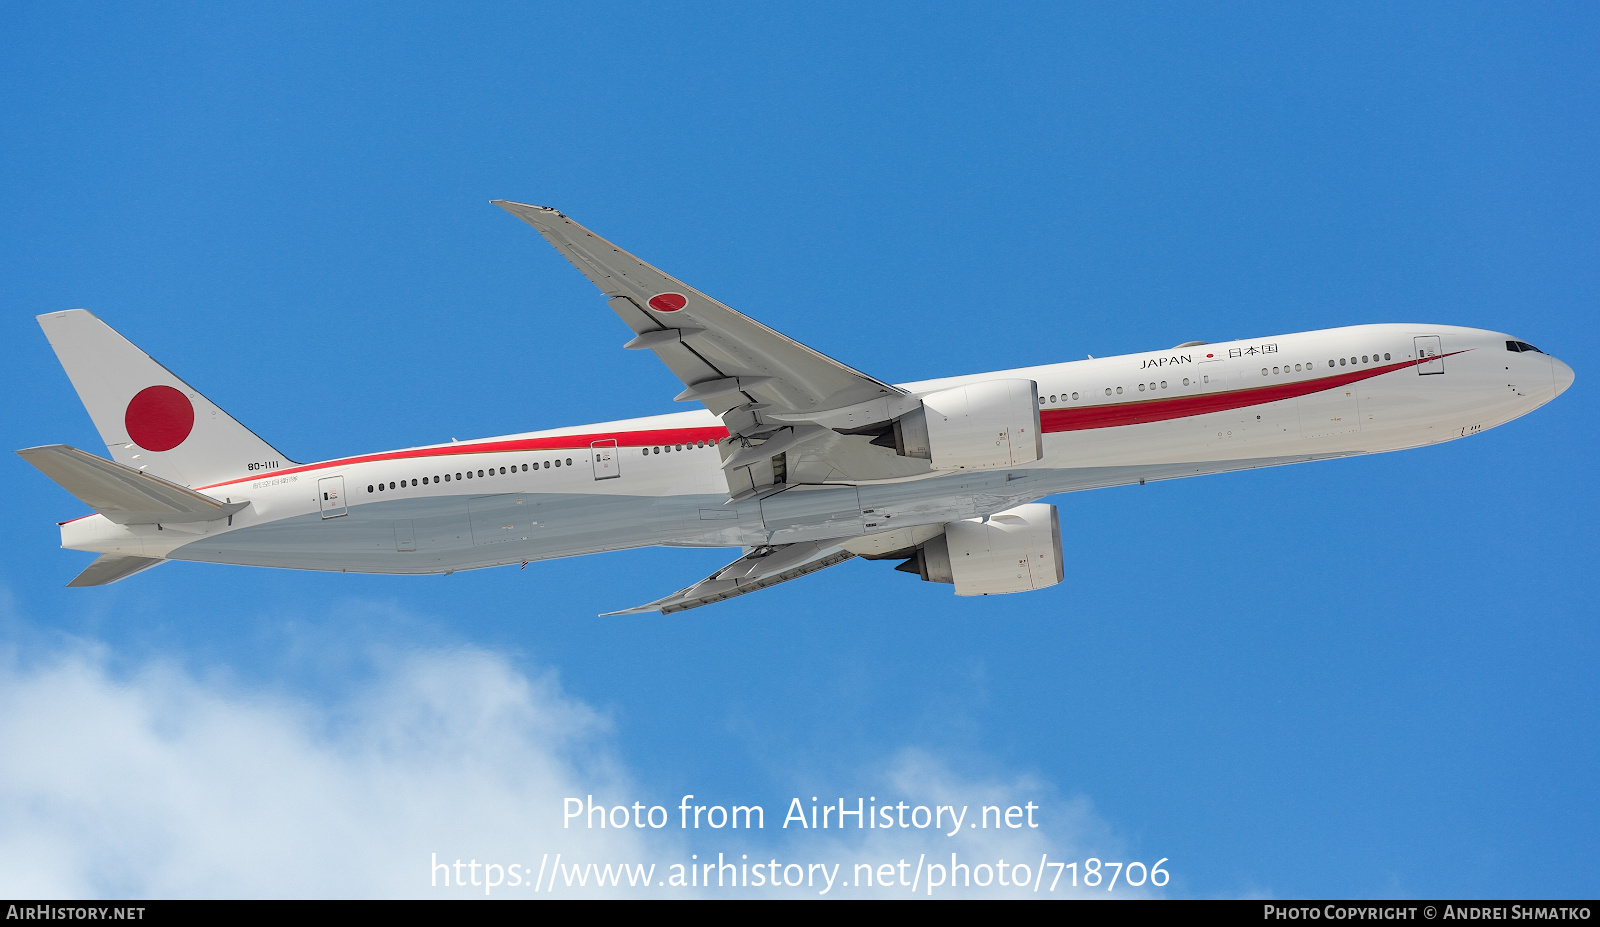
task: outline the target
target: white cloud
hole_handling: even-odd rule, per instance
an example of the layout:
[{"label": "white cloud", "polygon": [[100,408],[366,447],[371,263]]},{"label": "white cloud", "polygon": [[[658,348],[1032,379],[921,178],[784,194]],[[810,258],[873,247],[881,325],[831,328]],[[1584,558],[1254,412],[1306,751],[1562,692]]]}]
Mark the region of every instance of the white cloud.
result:
[{"label": "white cloud", "polygon": [[[332,712],[279,699],[233,693],[168,667],[150,667],[126,679],[114,679],[95,655],[79,649],[36,669],[7,671],[0,685],[0,893],[16,896],[344,896],[428,894],[430,856],[539,864],[529,853],[558,828],[561,797],[600,789],[626,791],[625,781],[606,751],[605,724],[592,710],[562,695],[553,680],[522,677],[495,655],[469,649],[404,657],[351,702]],[[562,847],[586,858],[635,860],[669,849],[658,842],[647,851],[637,831],[564,832]]]},{"label": "white cloud", "polygon": [[[874,793],[913,804],[982,806],[1046,801],[1054,819],[1043,829],[964,830],[954,839],[926,830],[801,831],[781,828],[784,808],[768,808],[767,828],[754,835],[663,830],[561,829],[560,812],[567,795],[645,795],[618,762],[607,720],[562,692],[552,675],[530,678],[498,655],[473,648],[439,649],[395,658],[353,695],[329,707],[251,691],[158,663],[123,676],[109,670],[102,650],[74,644],[31,666],[0,668],[0,895],[42,897],[319,897],[480,895],[483,887],[450,890],[430,885],[430,860],[474,860],[536,869],[558,851],[567,863],[654,863],[657,883],[692,852],[765,862],[838,864],[833,896],[909,895],[906,887],[870,888],[852,885],[856,863],[948,862],[953,850],[964,863],[1079,861],[1120,847],[1085,800],[1056,800],[1048,786],[1025,778],[1004,782],[968,781],[924,751],[903,750],[875,777]],[[557,880],[556,895],[597,894],[592,875],[586,889]],[[955,891],[945,885],[934,894],[1025,894],[1016,888]],[[530,887],[505,885],[496,896],[538,897]],[[728,893],[769,898],[777,891],[751,887]],[[804,896],[819,891],[815,884],[780,891]],[[1070,894],[1064,876],[1053,897]],[[612,894],[639,895],[624,884]]]},{"label": "white cloud", "polygon": [[[1147,897],[1160,892],[1149,885],[1147,859],[1140,889],[1124,885],[1109,889],[1113,870],[1105,867],[1094,888],[1084,884],[1087,860],[1114,861],[1120,882],[1127,847],[1083,797],[1062,800],[1051,785],[1027,775],[1004,780],[979,780],[955,774],[939,757],[922,749],[905,749],[896,754],[877,777],[873,790],[878,806],[895,805],[890,819],[914,825],[904,829],[856,829],[853,815],[844,830],[789,831],[792,856],[841,862],[839,877],[845,896],[1021,898],[1028,897]],[[904,871],[896,865],[889,885],[879,884],[883,864],[896,864],[906,862]],[[1020,886],[1011,883],[1015,865],[1027,866],[1028,879]],[[924,822],[931,815],[944,826],[915,827],[920,805]],[[855,795],[846,798],[847,811],[857,807]],[[950,823],[954,814],[962,815],[959,829]],[[1008,820],[1002,815],[1013,808],[1020,812]],[[998,812],[983,818],[984,807]],[[936,808],[950,808],[941,819]],[[808,807],[809,794],[800,797]]]}]

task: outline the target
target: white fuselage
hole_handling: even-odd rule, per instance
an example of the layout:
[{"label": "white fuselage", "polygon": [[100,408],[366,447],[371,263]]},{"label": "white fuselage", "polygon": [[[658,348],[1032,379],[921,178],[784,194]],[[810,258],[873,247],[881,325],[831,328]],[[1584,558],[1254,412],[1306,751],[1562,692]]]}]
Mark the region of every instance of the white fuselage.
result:
[{"label": "white fuselage", "polygon": [[1039,385],[1044,455],[1036,462],[1006,469],[934,471],[895,481],[820,484],[731,501],[716,442],[728,435],[715,415],[696,411],[388,452],[285,468],[197,489],[220,500],[251,503],[227,523],[120,526],[97,514],[62,524],[63,547],[133,556],[350,572],[437,573],[653,545],[750,546],[865,535],[986,515],[1060,492],[1415,447],[1467,436],[1516,418],[1551,400],[1573,380],[1570,367],[1540,352],[1508,350],[1506,334],[1447,326],[1380,324],[1189,347],[904,384],[913,395],[997,377],[1032,379]]}]

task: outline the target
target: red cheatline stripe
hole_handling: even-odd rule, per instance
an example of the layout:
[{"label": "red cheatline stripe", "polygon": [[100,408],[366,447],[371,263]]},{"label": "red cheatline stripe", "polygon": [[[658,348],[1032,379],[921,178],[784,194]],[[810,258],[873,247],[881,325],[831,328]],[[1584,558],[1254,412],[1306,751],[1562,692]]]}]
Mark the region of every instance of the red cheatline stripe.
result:
[{"label": "red cheatline stripe", "polygon": [[1041,410],[1041,428],[1046,434],[1162,421],[1231,410],[1313,394],[1416,365],[1441,360],[1460,351],[1435,357],[1416,359],[1314,379],[1200,395],[1127,402],[1068,409]]},{"label": "red cheatline stripe", "polygon": [[[1042,410],[1041,425],[1045,434],[1153,422],[1218,412],[1307,395],[1462,353],[1458,351],[1431,358],[1421,358],[1316,379],[1194,396],[1128,402],[1069,409]],[[370,454],[252,475],[198,488],[211,489],[270,478],[372,462],[508,452],[588,449],[595,441],[616,440],[621,448],[722,440],[729,433],[721,426],[601,433],[471,443]]]},{"label": "red cheatline stripe", "polygon": [[715,442],[728,436],[726,428],[718,426],[703,427],[585,434],[456,444],[439,447],[411,449],[358,456],[262,473],[200,488],[209,489],[286,475],[372,462],[507,452],[561,450],[587,450],[595,441],[616,440],[620,448],[686,443],[700,441]]}]

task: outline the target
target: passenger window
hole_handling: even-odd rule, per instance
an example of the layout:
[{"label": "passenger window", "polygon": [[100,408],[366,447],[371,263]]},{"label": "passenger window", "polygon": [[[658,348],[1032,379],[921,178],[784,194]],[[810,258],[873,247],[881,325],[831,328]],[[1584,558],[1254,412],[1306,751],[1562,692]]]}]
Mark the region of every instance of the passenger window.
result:
[{"label": "passenger window", "polygon": [[448,472],[444,476],[444,480],[448,482],[449,481],[451,481],[451,476]]},{"label": "passenger window", "polygon": [[1390,356],[1386,354],[1382,356],[1384,360],[1388,360]]},{"label": "passenger window", "polygon": [[1190,386],[1190,379],[1185,377],[1181,383],[1185,386]]},{"label": "passenger window", "polygon": [[1056,402],[1056,395],[1053,394],[1049,396],[1049,402],[1054,403]]},{"label": "passenger window", "polygon": [[572,458],[567,458],[566,461],[567,466],[571,466],[572,464]]},{"label": "passenger window", "polygon": [[463,478],[462,474],[459,472],[455,474],[455,479],[459,481]]},{"label": "passenger window", "polygon": [[1141,391],[1145,391],[1146,387],[1145,388],[1145,384],[1142,383],[1138,385],[1138,389]]},{"label": "passenger window", "polygon": [[368,485],[368,490],[369,494],[374,492],[374,486],[371,484]]},{"label": "passenger window", "polygon": [[1123,388],[1119,386],[1119,387],[1116,388],[1116,393],[1119,395],[1123,393]]},{"label": "passenger window", "polygon": [[1268,376],[1269,372],[1268,368],[1263,367],[1261,371],[1263,376]]},{"label": "passenger window", "polygon": [[1335,361],[1331,358],[1328,363],[1331,368],[1335,365]]},{"label": "passenger window", "polygon": [[1079,397],[1079,393],[1075,392],[1071,394],[1071,398],[1076,401]]},{"label": "passenger window", "polygon": [[1108,388],[1105,389],[1105,395],[1109,396],[1112,395],[1112,389],[1108,387]]},{"label": "passenger window", "polygon": [[1344,358],[1340,358],[1339,361],[1339,365],[1342,366],[1346,365],[1346,361]]},{"label": "passenger window", "polygon": [[1167,385],[1166,381],[1161,381],[1160,384],[1160,388],[1162,389],[1166,389]]}]

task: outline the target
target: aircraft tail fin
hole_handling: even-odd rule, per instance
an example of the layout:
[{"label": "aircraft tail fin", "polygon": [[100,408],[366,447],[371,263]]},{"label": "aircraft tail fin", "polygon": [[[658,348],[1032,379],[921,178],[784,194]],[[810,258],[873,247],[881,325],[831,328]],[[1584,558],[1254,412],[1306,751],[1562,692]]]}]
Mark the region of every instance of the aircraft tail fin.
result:
[{"label": "aircraft tail fin", "polygon": [[185,487],[203,486],[290,466],[294,463],[87,310],[77,309],[44,314],[37,318],[112,457],[118,463]]}]

